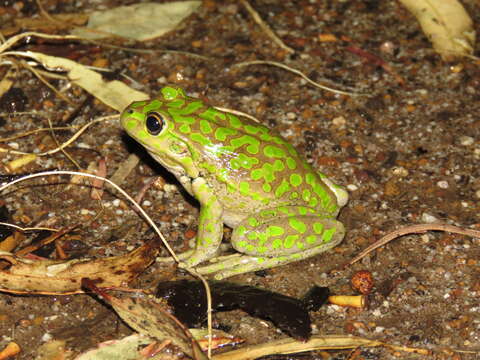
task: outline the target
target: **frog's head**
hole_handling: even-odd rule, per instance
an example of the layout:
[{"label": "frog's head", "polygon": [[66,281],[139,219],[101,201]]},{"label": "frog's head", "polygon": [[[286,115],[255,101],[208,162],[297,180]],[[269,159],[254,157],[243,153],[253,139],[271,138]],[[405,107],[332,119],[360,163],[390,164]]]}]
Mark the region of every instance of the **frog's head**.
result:
[{"label": "frog's head", "polygon": [[183,105],[188,98],[182,89],[177,87],[168,86],[161,89],[160,95],[156,98],[145,101],[136,101],[129,105],[122,113],[120,117],[121,123],[126,132],[137,141],[159,162],[174,174],[179,176],[185,174],[191,177],[198,177],[198,171],[194,165],[193,157],[194,157],[193,149],[180,137],[176,135],[174,123],[175,119],[175,113],[174,109]]}]

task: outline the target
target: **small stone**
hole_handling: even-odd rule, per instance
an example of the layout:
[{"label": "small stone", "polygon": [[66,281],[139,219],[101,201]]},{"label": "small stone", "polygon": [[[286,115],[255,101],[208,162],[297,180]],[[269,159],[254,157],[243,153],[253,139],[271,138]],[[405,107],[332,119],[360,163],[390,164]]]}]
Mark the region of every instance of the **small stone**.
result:
[{"label": "small stone", "polygon": [[436,217],[432,215],[427,213],[423,213],[422,216],[422,221],[426,223],[434,223],[440,221]]},{"label": "small stone", "polygon": [[[354,191],[358,190],[358,187],[356,185],[352,184],[348,184],[347,187],[348,190],[350,191]],[[479,190],[478,194],[479,192],[478,196],[479,195],[478,197],[480,197],[480,192]]]},{"label": "small stone", "polygon": [[460,141],[461,145],[465,146],[469,146],[473,144],[474,142],[474,138],[469,136],[460,136]]},{"label": "small stone", "polygon": [[292,120],[296,119],[296,114],[292,112],[287,112],[286,115],[287,119]]},{"label": "small stone", "polygon": [[449,186],[448,182],[444,180],[440,181],[438,181],[437,184],[437,186],[441,188],[442,189],[447,189]]},{"label": "small stone", "polygon": [[346,125],[346,120],[343,116],[339,116],[332,119],[332,124],[338,127],[342,127]]},{"label": "small stone", "polygon": [[401,177],[406,177],[409,175],[409,171],[405,168],[401,166],[396,166],[391,169],[391,173],[396,176]]}]

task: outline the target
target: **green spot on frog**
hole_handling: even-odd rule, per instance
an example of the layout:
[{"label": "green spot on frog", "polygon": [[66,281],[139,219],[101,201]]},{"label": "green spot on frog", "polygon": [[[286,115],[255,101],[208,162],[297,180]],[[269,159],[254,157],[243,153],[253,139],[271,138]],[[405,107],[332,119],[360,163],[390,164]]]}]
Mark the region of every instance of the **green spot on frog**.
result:
[{"label": "green spot on frog", "polygon": [[226,115],[229,121],[229,125],[233,128],[236,129],[240,129],[238,128],[242,127],[242,123],[239,118],[232,114],[228,113]]},{"label": "green spot on frog", "polygon": [[270,225],[272,226],[269,226],[266,231],[268,237],[279,236],[283,235],[285,231],[284,231],[283,227]]},{"label": "green spot on frog", "polygon": [[237,130],[223,127],[220,127],[216,129],[215,134],[215,139],[219,141],[224,141],[226,140],[228,136],[236,135],[237,134]]},{"label": "green spot on frog", "polygon": [[275,195],[276,197],[280,197],[290,189],[290,185],[284,178],[281,183],[277,188],[275,191]]},{"label": "green spot on frog", "polygon": [[248,182],[244,181],[243,180],[240,184],[239,189],[241,194],[244,195],[248,195],[250,190],[250,184]]},{"label": "green spot on frog", "polygon": [[291,170],[295,170],[297,166],[297,165],[294,159],[290,157],[287,157],[286,161],[287,165],[287,167]]},{"label": "green spot on frog", "polygon": [[159,109],[162,105],[164,103],[160,101],[155,99],[156,100],[151,101],[149,104],[144,106],[143,111],[145,113],[147,113],[151,111]]},{"label": "green spot on frog", "polygon": [[310,235],[305,238],[305,239],[308,244],[315,244],[317,240],[317,236],[315,235]]},{"label": "green spot on frog", "polygon": [[324,225],[321,223],[317,223],[316,221],[313,225],[313,229],[316,235],[317,234],[321,234],[323,233]]},{"label": "green spot on frog", "polygon": [[322,241],[326,243],[329,243],[331,240],[336,231],[336,227],[335,229],[334,227],[327,230],[325,230],[322,236]]},{"label": "green spot on frog", "polygon": [[241,168],[250,169],[259,162],[257,158],[248,156],[244,154],[239,154],[239,156],[230,160],[230,165],[232,168],[237,170]]},{"label": "green spot on frog", "polygon": [[189,135],[191,140],[200,144],[204,146],[211,145],[211,141],[206,137],[201,134],[197,133],[193,133]]},{"label": "green spot on frog", "polygon": [[291,174],[290,177],[290,182],[293,186],[297,187],[301,185],[303,181],[302,177],[298,174]]},{"label": "green spot on frog", "polygon": [[211,123],[206,120],[200,120],[200,129],[203,134],[208,134],[212,132],[213,130],[210,124]]},{"label": "green spot on frog", "polygon": [[[129,106],[133,109],[137,108],[138,107],[142,107],[144,106],[149,102],[145,101],[136,101],[138,102],[134,102]],[[155,100],[156,99],[152,100],[155,101]]]},{"label": "green spot on frog", "polygon": [[289,219],[289,225],[298,232],[302,234],[303,234],[306,232],[307,228],[307,226],[301,221],[293,217],[292,217],[290,218]]},{"label": "green spot on frog", "polygon": [[268,145],[264,147],[263,151],[265,155],[265,156],[273,158],[284,158],[285,156],[285,151],[280,148],[276,146]]},{"label": "green spot on frog", "polygon": [[286,249],[290,249],[295,243],[299,238],[299,235],[287,235],[283,243],[283,247]]},{"label": "green spot on frog", "polygon": [[260,142],[255,138],[249,135],[245,135],[238,138],[232,139],[230,142],[234,149],[240,148],[244,145],[249,145],[247,146],[246,147],[246,151],[251,154],[258,154]]}]

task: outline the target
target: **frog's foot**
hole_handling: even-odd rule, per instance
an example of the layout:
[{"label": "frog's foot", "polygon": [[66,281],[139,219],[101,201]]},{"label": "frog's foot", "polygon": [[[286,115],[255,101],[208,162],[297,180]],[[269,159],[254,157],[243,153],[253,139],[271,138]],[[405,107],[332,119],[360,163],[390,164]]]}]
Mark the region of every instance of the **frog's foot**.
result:
[{"label": "frog's foot", "polygon": [[[237,254],[222,258],[211,259],[214,263],[196,268],[195,270],[202,275],[213,274],[216,280],[221,280],[233,276],[249,272],[263,270],[298,261],[306,258],[311,257],[328,250],[324,246],[305,250],[303,253],[291,254],[275,257],[263,257]],[[332,247],[337,244],[332,244]]]},{"label": "frog's foot", "polygon": [[[194,249],[192,249],[177,255],[177,258],[181,261],[183,261],[191,257],[194,252]],[[170,263],[175,262],[175,260],[172,256],[168,256],[166,257],[158,257],[156,258],[156,262],[163,263]]]}]

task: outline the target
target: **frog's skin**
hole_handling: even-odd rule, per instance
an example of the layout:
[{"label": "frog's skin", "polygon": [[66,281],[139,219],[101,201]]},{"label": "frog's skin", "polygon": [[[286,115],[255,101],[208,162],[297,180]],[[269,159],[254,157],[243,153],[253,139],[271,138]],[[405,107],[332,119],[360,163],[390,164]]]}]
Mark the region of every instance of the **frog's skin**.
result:
[{"label": "frog's skin", "polygon": [[146,148],[153,158],[174,174],[187,191],[197,199],[201,205],[198,230],[195,249],[182,255],[181,267],[193,267],[216,256],[223,234],[223,223],[233,229],[231,243],[239,254],[196,269],[203,274],[216,273],[215,278],[219,279],[242,273],[269,268],[311,257],[328,250],[340,243],[344,236],[344,226],[335,219],[340,209],[348,200],[347,192],[310,166],[287,141],[274,131],[247,118],[220,111],[198,99],[186,96],[181,88],[169,86],[163,88],[157,98],[133,103],[125,109],[121,115],[122,127],[135,139]]}]

